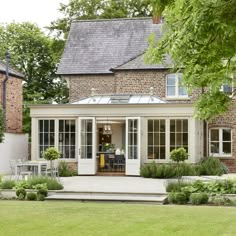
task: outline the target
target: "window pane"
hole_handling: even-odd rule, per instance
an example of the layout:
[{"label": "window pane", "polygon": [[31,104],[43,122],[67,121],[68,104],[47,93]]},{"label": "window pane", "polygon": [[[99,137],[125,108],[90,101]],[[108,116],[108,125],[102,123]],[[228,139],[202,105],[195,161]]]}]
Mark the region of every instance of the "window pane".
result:
[{"label": "window pane", "polygon": [[165,147],[160,147],[160,154],[159,158],[161,159],[165,159]]},{"label": "window pane", "polygon": [[153,134],[152,133],[150,134],[149,132],[148,137],[148,143],[149,147],[151,145],[153,145]]},{"label": "window pane", "polygon": [[64,130],[64,120],[59,120],[59,132],[63,132]]},{"label": "window pane", "polygon": [[47,132],[49,131],[49,120],[44,120],[44,130],[42,131]]},{"label": "window pane", "polygon": [[91,120],[87,120],[87,125],[86,129],[87,127],[87,132],[92,132],[92,121]]},{"label": "window pane", "polygon": [[153,132],[153,120],[148,120],[148,132]]},{"label": "window pane", "polygon": [[70,120],[65,120],[65,132],[70,132]]},{"label": "window pane", "polygon": [[229,142],[224,142],[223,145],[223,154],[231,154],[231,143]]},{"label": "window pane", "polygon": [[175,132],[175,120],[170,120],[170,132]]},{"label": "window pane", "polygon": [[154,132],[159,132],[159,120],[154,120]]},{"label": "window pane", "polygon": [[70,149],[71,151],[70,158],[75,158],[75,146],[71,146]]},{"label": "window pane", "polygon": [[211,142],[210,148],[210,152],[212,153],[219,154],[219,143],[217,142]]},{"label": "window pane", "polygon": [[160,130],[161,132],[165,132],[165,120],[160,120]]},{"label": "window pane", "polygon": [[154,133],[154,145],[156,146],[160,144],[159,133]]},{"label": "window pane", "polygon": [[40,132],[43,132],[43,120],[40,120],[39,122],[39,126],[40,128],[39,127]]},{"label": "window pane", "polygon": [[231,130],[229,129],[223,129],[223,140],[221,141],[231,141]]},{"label": "window pane", "polygon": [[170,86],[172,87],[168,86],[167,89],[167,96],[175,96],[175,87]]},{"label": "window pane", "polygon": [[48,133],[44,133],[44,145],[48,145],[49,143],[48,137]]},{"label": "window pane", "polygon": [[219,141],[219,130],[217,129],[211,129],[211,141]]},{"label": "window pane", "polygon": [[170,74],[168,75],[167,76],[167,86],[175,86],[175,81],[176,75],[174,74]]},{"label": "window pane", "polygon": [[186,87],[179,87],[179,95],[182,96],[186,96],[187,95],[187,91]]},{"label": "window pane", "polygon": [[232,95],[233,91],[233,90],[232,86],[224,84],[223,86],[222,84],[222,89],[224,93],[231,95]]},{"label": "window pane", "polygon": [[154,159],[155,157],[154,151],[152,146],[150,147],[148,147],[148,159]]},{"label": "window pane", "polygon": [[181,125],[182,121],[181,123],[182,120],[177,120],[176,123],[176,130],[177,132],[181,132],[182,128],[181,130]]},{"label": "window pane", "polygon": [[188,120],[183,120],[183,132],[188,132]]},{"label": "window pane", "polygon": [[161,133],[160,136],[160,145],[165,145],[165,133]]},{"label": "window pane", "polygon": [[75,120],[71,120],[71,132],[75,132]]},{"label": "window pane", "polygon": [[171,146],[175,146],[175,133],[171,133],[170,136],[170,144]]},{"label": "window pane", "polygon": [[188,133],[183,133],[183,143],[184,147],[186,145],[188,145]]},{"label": "window pane", "polygon": [[92,146],[87,146],[87,159],[92,159]]},{"label": "window pane", "polygon": [[50,132],[54,132],[54,120],[50,120]]},{"label": "window pane", "polygon": [[85,145],[92,145],[92,133],[87,133],[87,141]]}]

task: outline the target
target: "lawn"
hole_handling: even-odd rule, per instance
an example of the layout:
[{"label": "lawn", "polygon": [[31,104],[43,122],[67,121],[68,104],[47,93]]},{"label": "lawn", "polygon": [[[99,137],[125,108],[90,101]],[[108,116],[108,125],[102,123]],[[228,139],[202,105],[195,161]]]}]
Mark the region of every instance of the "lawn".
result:
[{"label": "lawn", "polygon": [[39,202],[19,201],[0,201],[0,235],[5,236],[11,235],[22,236],[52,235],[63,236],[114,236],[132,236],[136,235],[149,236],[173,235],[190,236],[199,235],[203,236],[218,235],[236,235],[236,229],[235,225],[236,215],[236,208],[230,207],[212,207],[204,206],[200,207],[188,206],[168,206],[146,205],[121,204],[103,203],[94,203],[68,202],[62,201],[58,202],[54,201]]}]

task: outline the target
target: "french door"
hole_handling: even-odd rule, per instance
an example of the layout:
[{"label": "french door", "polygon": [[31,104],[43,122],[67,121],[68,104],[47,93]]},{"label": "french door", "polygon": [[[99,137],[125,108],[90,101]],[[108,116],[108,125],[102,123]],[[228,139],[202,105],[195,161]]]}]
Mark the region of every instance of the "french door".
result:
[{"label": "french door", "polygon": [[140,174],[140,117],[127,117],[126,120],[126,175],[135,175],[139,176]]},{"label": "french door", "polygon": [[78,123],[79,121],[79,135],[78,140],[79,144],[78,145],[79,149],[78,156],[78,174],[81,175],[95,175],[96,173],[96,150],[95,146],[96,140],[96,127],[95,118],[93,117],[80,117]]}]

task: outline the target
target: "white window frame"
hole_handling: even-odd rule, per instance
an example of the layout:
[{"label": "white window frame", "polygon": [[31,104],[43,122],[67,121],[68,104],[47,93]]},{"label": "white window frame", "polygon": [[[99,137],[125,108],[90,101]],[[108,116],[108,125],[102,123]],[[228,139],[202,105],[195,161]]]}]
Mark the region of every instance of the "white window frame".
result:
[{"label": "white window frame", "polygon": [[[76,120],[74,119],[58,119],[58,150],[60,150],[60,146],[66,148],[64,147],[68,147],[70,148],[74,146],[75,152],[76,148]],[[67,133],[64,129],[65,129],[65,121],[74,121],[75,127],[75,131],[73,132],[71,131],[71,127],[70,128],[70,129]],[[60,132],[63,136],[63,140],[64,139],[66,134],[69,134],[69,144],[66,145],[64,142],[63,145],[60,145]],[[66,160],[71,160],[69,159],[74,160],[76,158],[76,154],[74,152],[74,158],[66,158],[64,157],[59,159]],[[71,144],[71,135],[74,134],[75,136],[74,145]],[[61,132],[60,131],[60,121],[63,121],[63,129],[65,131]],[[70,122],[70,127],[71,125],[71,124]],[[71,150],[70,153],[71,155]]]},{"label": "white window frame", "polygon": [[[184,95],[180,95],[179,92],[180,85],[179,81],[180,75],[182,78],[183,74],[181,73],[170,73],[172,74],[167,74],[166,77],[166,97],[169,98],[189,98],[188,94]],[[168,95],[168,76],[170,75],[174,75],[175,77],[175,94],[173,95]]]},{"label": "white window frame", "polygon": [[[191,160],[190,156],[191,155],[192,144],[190,140],[191,138],[191,131],[192,133],[190,118],[188,117],[177,117],[175,116],[167,118],[168,117],[159,116],[161,117],[147,117],[146,120],[146,138],[145,143],[146,141],[145,156],[145,162],[147,163],[151,163],[149,162],[154,161],[157,163],[169,163],[170,159],[170,120],[187,120],[188,124],[188,153],[189,155],[187,161],[189,161]],[[165,133],[166,131],[165,140],[165,155],[166,153],[165,159],[148,159],[148,120],[165,120]]]},{"label": "white window frame", "polygon": [[234,88],[234,82],[232,78],[231,87],[230,84],[225,84],[227,83],[222,84],[221,88],[220,89],[221,92],[226,93],[224,90],[224,86],[228,86],[232,88],[232,90],[231,94],[228,94],[229,97],[232,97],[233,96]]},{"label": "white window frame", "polygon": [[42,158],[40,158],[39,148],[40,144],[39,135],[40,132],[39,131],[40,127],[39,122],[41,120],[53,120],[54,122],[54,147],[58,149],[59,151],[59,120],[75,120],[76,124],[75,129],[76,133],[75,138],[75,144],[76,142],[75,149],[75,158],[61,158],[58,160],[62,160],[68,162],[77,162],[77,139],[78,141],[77,132],[78,134],[77,129],[78,129],[77,124],[77,119],[75,118],[68,118],[64,117],[58,118],[51,118],[44,117],[40,118],[37,118],[37,127],[36,125],[37,135],[36,142],[37,148],[37,152],[36,154],[37,160],[42,160]]},{"label": "white window frame", "polygon": [[[232,129],[227,127],[214,127],[209,129],[209,138],[208,142],[209,154],[210,156],[219,157],[232,157],[232,144],[233,144],[232,137]],[[227,154],[223,153],[223,130],[226,130],[224,129],[230,130],[231,134],[231,141],[230,139],[231,147],[231,153],[229,154]],[[211,137],[211,130],[218,130],[219,134],[219,153],[211,153],[211,142],[212,144]]]},{"label": "white window frame", "polygon": [[[166,160],[166,150],[167,152],[166,147],[167,147],[166,142],[167,131],[166,127],[166,123],[167,123],[165,118],[157,118],[153,119],[147,119],[147,150],[147,159],[150,160]],[[153,126],[154,130],[155,130],[154,125],[154,121],[158,121],[157,120],[159,121],[159,129],[160,127],[160,121],[164,121],[165,127],[165,132],[160,132],[160,128],[158,132],[157,132],[151,131],[153,132],[149,132],[148,127],[148,122],[151,121],[153,122]],[[154,147],[157,146],[158,148],[165,147],[165,155],[163,159],[161,159],[158,155],[155,159],[155,154],[153,151],[152,155],[152,158],[149,158],[148,150],[151,146],[152,149],[156,148]],[[155,141],[154,135],[155,133],[158,134],[159,138],[159,140],[158,144],[159,145],[154,145],[154,139]],[[148,140],[149,133],[150,133],[153,134],[153,144],[151,145],[149,145],[149,138]],[[165,143],[163,146],[160,141],[160,137],[162,133],[164,133],[165,139]]]},{"label": "white window frame", "polygon": [[[44,147],[47,145],[40,145],[40,133],[45,134],[45,132],[40,132],[40,122],[42,121],[44,125],[45,120],[49,122],[48,127],[49,131],[46,133],[49,135],[53,133],[54,135],[54,143],[46,146],[51,147],[55,147],[56,139],[56,123],[55,119],[45,118],[43,119],[38,119],[38,134],[37,132],[38,138],[38,143],[37,141],[38,149],[38,159],[42,160],[43,156],[41,156],[40,150],[40,146]],[[54,130],[55,131],[51,132],[50,127],[50,122],[53,121],[54,123]],[[43,136],[43,144],[44,142],[44,134]],[[50,140],[47,141],[50,142]],[[45,148],[44,150],[46,150]],[[49,140],[49,137],[48,138]]]}]

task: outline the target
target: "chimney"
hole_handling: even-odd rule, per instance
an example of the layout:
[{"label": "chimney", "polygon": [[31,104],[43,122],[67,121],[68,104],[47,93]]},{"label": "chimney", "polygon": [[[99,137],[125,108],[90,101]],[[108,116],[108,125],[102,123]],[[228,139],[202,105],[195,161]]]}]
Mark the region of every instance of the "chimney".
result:
[{"label": "chimney", "polygon": [[162,16],[153,16],[152,18],[153,24],[160,24],[164,21],[163,20]]}]

